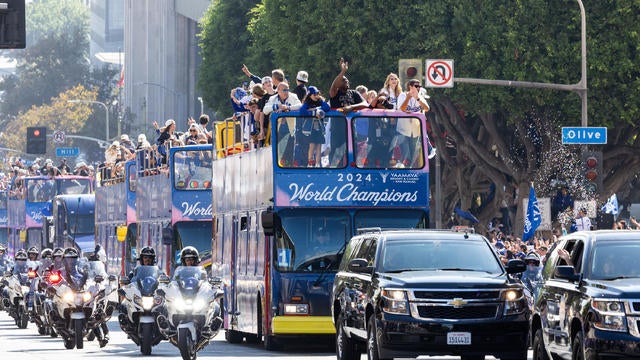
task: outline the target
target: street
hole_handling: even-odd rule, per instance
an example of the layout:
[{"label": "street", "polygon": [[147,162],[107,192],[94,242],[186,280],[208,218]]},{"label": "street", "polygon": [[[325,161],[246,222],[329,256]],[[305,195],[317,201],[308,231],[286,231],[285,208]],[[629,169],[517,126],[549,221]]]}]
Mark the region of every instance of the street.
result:
[{"label": "street", "polygon": [[[142,357],[139,350],[132,341],[128,340],[119,327],[115,315],[109,323],[111,341],[107,346],[101,349],[96,341],[86,342],[83,349],[65,350],[61,339],[38,335],[35,324],[31,323],[26,329],[18,329],[6,312],[0,312],[0,356],[4,359],[18,359],[23,356],[27,356],[29,360],[80,359],[90,358],[103,359],[126,359]],[[241,344],[229,344],[224,339],[224,333],[221,332],[212,343],[198,354],[198,359],[208,359],[223,358],[227,360],[268,359],[294,359],[298,360],[317,359],[335,359],[335,354],[326,342],[310,345],[308,341],[293,341],[285,346],[285,350],[280,352],[271,352],[264,350],[261,344],[257,345]],[[151,357],[180,358],[179,350],[168,342],[164,341],[153,348]],[[459,359],[448,355],[447,357],[424,357],[432,360]],[[364,353],[360,359],[367,360]],[[532,359],[530,350],[528,358]],[[492,356],[486,359],[494,359]]]}]

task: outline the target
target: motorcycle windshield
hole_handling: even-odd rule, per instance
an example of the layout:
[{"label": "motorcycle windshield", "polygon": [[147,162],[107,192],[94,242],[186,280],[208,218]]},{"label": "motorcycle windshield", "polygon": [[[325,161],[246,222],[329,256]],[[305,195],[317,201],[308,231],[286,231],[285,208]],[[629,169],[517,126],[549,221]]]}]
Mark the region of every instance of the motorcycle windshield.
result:
[{"label": "motorcycle windshield", "polygon": [[174,278],[177,282],[182,293],[187,296],[195,296],[199,290],[200,282],[206,278],[206,273],[202,267],[196,266],[191,266],[185,267],[181,266],[176,268]]},{"label": "motorcycle windshield", "polygon": [[26,274],[28,270],[27,260],[16,260],[13,269],[12,274],[17,275],[22,274]]},{"label": "motorcycle windshield", "polygon": [[93,279],[96,275],[100,275],[104,278],[106,279],[107,278],[107,274],[106,272],[104,263],[100,261],[88,261],[88,276]]},{"label": "motorcycle windshield", "polygon": [[153,296],[154,293],[158,286],[158,278],[160,275],[159,267],[155,266],[147,266],[141,265],[136,268],[135,272],[135,276],[137,279],[138,288],[139,288],[142,296]]}]

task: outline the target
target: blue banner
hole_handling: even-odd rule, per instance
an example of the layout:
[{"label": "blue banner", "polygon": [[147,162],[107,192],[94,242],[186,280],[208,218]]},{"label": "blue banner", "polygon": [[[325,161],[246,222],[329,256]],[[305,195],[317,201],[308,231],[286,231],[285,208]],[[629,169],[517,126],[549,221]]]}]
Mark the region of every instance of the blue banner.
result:
[{"label": "blue banner", "polygon": [[526,214],[524,224],[523,242],[529,239],[534,236],[535,231],[541,223],[541,213],[539,207],[538,201],[536,197],[533,185],[531,185],[530,190]]}]

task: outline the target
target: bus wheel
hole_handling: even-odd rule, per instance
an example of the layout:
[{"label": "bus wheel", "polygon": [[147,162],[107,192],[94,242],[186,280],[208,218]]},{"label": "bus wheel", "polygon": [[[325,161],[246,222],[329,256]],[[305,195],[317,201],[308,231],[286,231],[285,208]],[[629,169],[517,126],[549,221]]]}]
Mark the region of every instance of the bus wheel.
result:
[{"label": "bus wheel", "polygon": [[264,338],[264,348],[269,351],[276,351],[281,349],[282,347],[280,343],[278,341],[275,336],[271,335],[265,335]]},{"label": "bus wheel", "polygon": [[257,302],[257,334],[245,334],[245,338],[247,343],[252,344],[259,344],[262,340],[262,317],[261,304],[260,297],[258,297]]},{"label": "bus wheel", "polygon": [[234,330],[227,330],[225,334],[225,337],[226,341],[232,344],[241,343],[244,337],[242,333],[238,331]]}]

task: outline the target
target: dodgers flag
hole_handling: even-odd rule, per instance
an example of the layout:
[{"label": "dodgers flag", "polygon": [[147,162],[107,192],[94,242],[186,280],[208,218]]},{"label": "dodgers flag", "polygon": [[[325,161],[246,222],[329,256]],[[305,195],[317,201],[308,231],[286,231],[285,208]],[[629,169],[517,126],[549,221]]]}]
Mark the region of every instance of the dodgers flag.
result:
[{"label": "dodgers flag", "polygon": [[617,195],[614,193],[603,206],[601,209],[604,213],[615,215],[618,215],[619,211],[618,204]]},{"label": "dodgers flag", "polygon": [[535,231],[541,223],[541,213],[539,207],[538,201],[535,194],[533,183],[530,188],[528,203],[524,224],[523,242],[526,242],[529,238],[533,237]]}]

